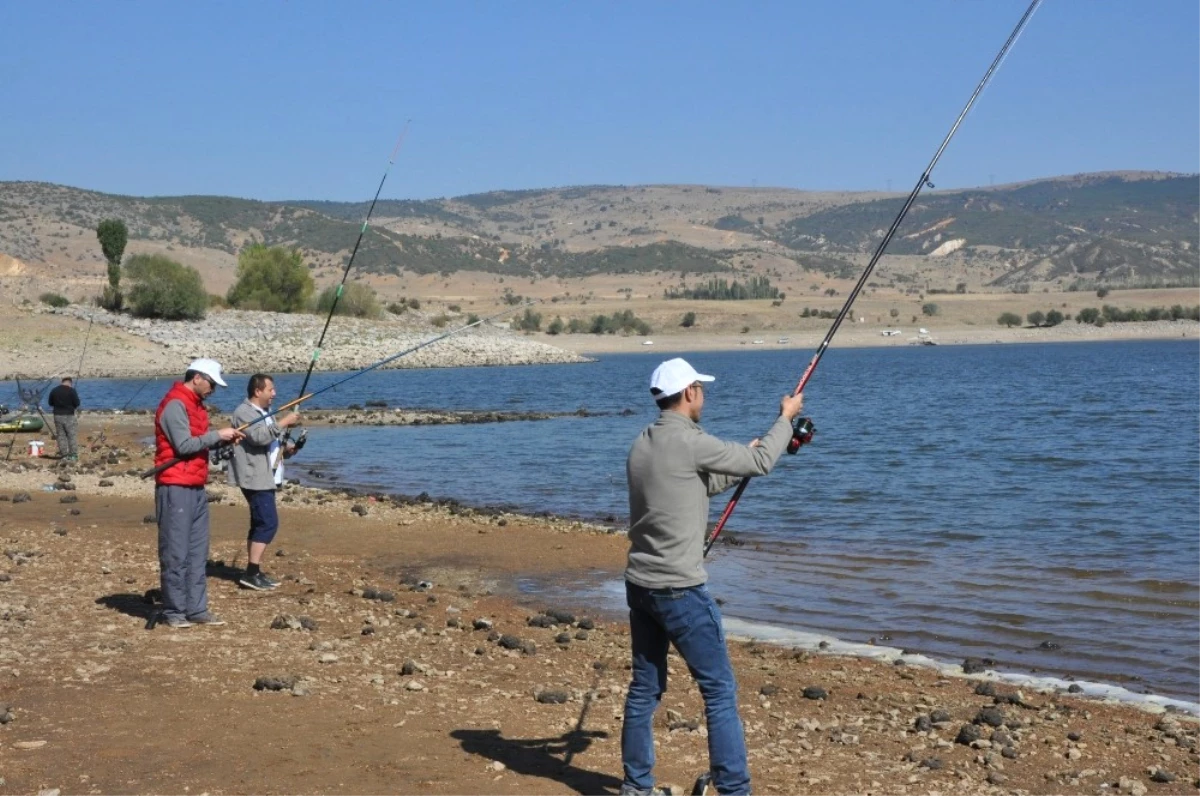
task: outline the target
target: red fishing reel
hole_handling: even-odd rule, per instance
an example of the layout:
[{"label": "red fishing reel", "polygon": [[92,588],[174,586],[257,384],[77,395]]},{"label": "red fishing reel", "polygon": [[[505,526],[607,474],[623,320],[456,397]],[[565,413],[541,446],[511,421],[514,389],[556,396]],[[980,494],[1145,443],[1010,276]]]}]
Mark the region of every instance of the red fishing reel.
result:
[{"label": "red fishing reel", "polygon": [[796,454],[802,446],[811,442],[815,432],[815,428],[811,420],[806,417],[796,417],[793,421],[793,433],[786,449],[788,454]]}]

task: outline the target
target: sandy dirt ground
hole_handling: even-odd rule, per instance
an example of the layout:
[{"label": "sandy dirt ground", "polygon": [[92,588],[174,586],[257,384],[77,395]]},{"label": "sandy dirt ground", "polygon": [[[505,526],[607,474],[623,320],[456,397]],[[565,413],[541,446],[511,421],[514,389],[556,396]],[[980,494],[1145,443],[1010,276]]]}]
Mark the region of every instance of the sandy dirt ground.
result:
[{"label": "sandy dirt ground", "polygon": [[[284,582],[276,592],[250,592],[237,587],[247,518],[241,497],[219,482],[210,485],[213,537],[208,589],[211,608],[229,622],[224,627],[144,628],[153,607],[144,594],[158,585],[151,485],[135,476],[149,461],[138,441],[151,432],[147,416],[84,416],[85,454],[76,465],[16,453],[0,470],[0,791],[25,794],[56,788],[65,793],[615,793],[620,783],[619,733],[628,662],[628,633],[620,618],[595,614],[584,597],[552,605],[522,585],[544,580],[582,585],[619,577],[626,546],[623,535],[576,522],[538,520],[455,505],[399,504],[382,496],[290,488],[281,496],[282,529],[264,567]],[[1200,792],[1195,718],[1104,703],[1061,692],[1017,691],[980,673],[971,677],[735,640],[731,642],[756,791],[764,793],[1168,794]],[[706,735],[700,698],[681,660],[672,656],[670,685],[656,719],[659,783],[686,789],[706,766]]]}]

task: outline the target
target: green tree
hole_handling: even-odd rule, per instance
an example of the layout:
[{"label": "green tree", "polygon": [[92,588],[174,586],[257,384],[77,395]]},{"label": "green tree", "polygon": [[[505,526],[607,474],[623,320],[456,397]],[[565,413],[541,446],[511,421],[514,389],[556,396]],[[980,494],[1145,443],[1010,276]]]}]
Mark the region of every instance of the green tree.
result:
[{"label": "green tree", "polygon": [[1042,326],[1045,320],[1045,314],[1039,310],[1036,310],[1027,314],[1026,318],[1029,324],[1035,327],[1038,327]]},{"label": "green tree", "polygon": [[1059,325],[1064,322],[1065,316],[1059,310],[1051,309],[1046,314],[1044,324],[1049,327],[1053,327]]},{"label": "green tree", "polygon": [[46,292],[39,295],[39,300],[43,303],[55,308],[61,308],[69,305],[70,301],[62,295],[51,292]]},{"label": "green tree", "polygon": [[125,279],[132,284],[128,292],[128,304],[133,314],[139,317],[152,317],[170,320],[194,320],[204,318],[209,299],[198,271],[193,268],[185,266],[163,255],[138,254],[131,257],[124,267]]},{"label": "green tree", "polygon": [[542,314],[533,312],[531,308],[526,308],[524,314],[518,317],[511,322],[511,327],[516,330],[523,331],[539,331],[541,327]]},{"label": "green tree", "polygon": [[128,241],[128,230],[126,225],[121,219],[105,219],[100,222],[95,231],[107,264],[108,285],[104,290],[101,303],[106,309],[116,311],[121,309],[124,300],[120,291],[121,267],[121,260]]},{"label": "green tree", "polygon": [[1020,316],[1011,312],[1005,312],[1000,315],[997,321],[999,325],[1003,325],[1009,328],[1016,326],[1021,325],[1022,321]]},{"label": "green tree", "polygon": [[547,327],[547,333],[550,335],[556,335],[560,334],[564,331],[565,325],[561,317],[556,316]]},{"label": "green tree", "polygon": [[306,310],[314,289],[314,284],[298,250],[254,244],[243,250],[239,256],[237,280],[227,294],[229,305],[243,309],[253,309],[276,312],[297,312]]},{"label": "green tree", "polygon": [[899,311],[897,308],[893,308],[889,310],[889,314],[892,319],[897,319],[899,315]]},{"label": "green tree", "polygon": [[683,315],[680,325],[685,328],[690,328],[694,326],[696,322],[696,312],[689,311]]},{"label": "green tree", "polygon": [[1102,287],[1097,290],[1096,294],[1098,298],[1104,298],[1108,295],[1110,291],[1107,287]]},{"label": "green tree", "polygon": [[1100,311],[1095,308],[1083,308],[1076,316],[1076,322],[1086,324],[1095,324],[1100,317]]},{"label": "green tree", "polygon": [[922,313],[927,316],[932,317],[937,315],[939,311],[939,306],[935,303],[927,303],[922,305]]},{"label": "green tree", "polygon": [[382,311],[375,292],[370,286],[361,283],[353,282],[343,286],[341,298],[336,301],[339,285],[330,285],[322,291],[317,300],[316,309],[319,314],[327,314],[333,307],[336,315],[341,315],[374,319],[380,317]]}]

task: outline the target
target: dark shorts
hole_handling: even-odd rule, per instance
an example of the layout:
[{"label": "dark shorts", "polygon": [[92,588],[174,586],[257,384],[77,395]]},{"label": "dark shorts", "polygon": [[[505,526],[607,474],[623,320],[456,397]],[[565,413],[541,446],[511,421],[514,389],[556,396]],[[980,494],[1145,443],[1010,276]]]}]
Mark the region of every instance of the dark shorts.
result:
[{"label": "dark shorts", "polygon": [[250,511],[250,525],[248,537],[249,542],[268,544],[274,539],[279,526],[279,522],[276,506],[276,490],[257,490],[241,489],[248,503]]}]

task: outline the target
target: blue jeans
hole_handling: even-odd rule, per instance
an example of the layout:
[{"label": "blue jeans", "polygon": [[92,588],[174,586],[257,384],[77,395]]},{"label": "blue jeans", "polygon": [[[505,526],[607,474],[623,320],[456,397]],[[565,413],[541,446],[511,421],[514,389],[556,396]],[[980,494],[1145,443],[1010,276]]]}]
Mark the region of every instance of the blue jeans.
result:
[{"label": "blue jeans", "polygon": [[727,650],[719,609],[704,585],[687,588],[651,590],[626,582],[627,601],[630,611],[632,658],[632,678],[627,696],[621,742],[625,788],[647,791],[654,787],[653,767],[655,762],[652,723],[654,712],[667,688],[667,646],[672,643],[684,659],[704,698],[707,724],[709,756],[713,783],[720,794],[749,794],[750,780],[744,736],[737,703],[737,684]]}]

